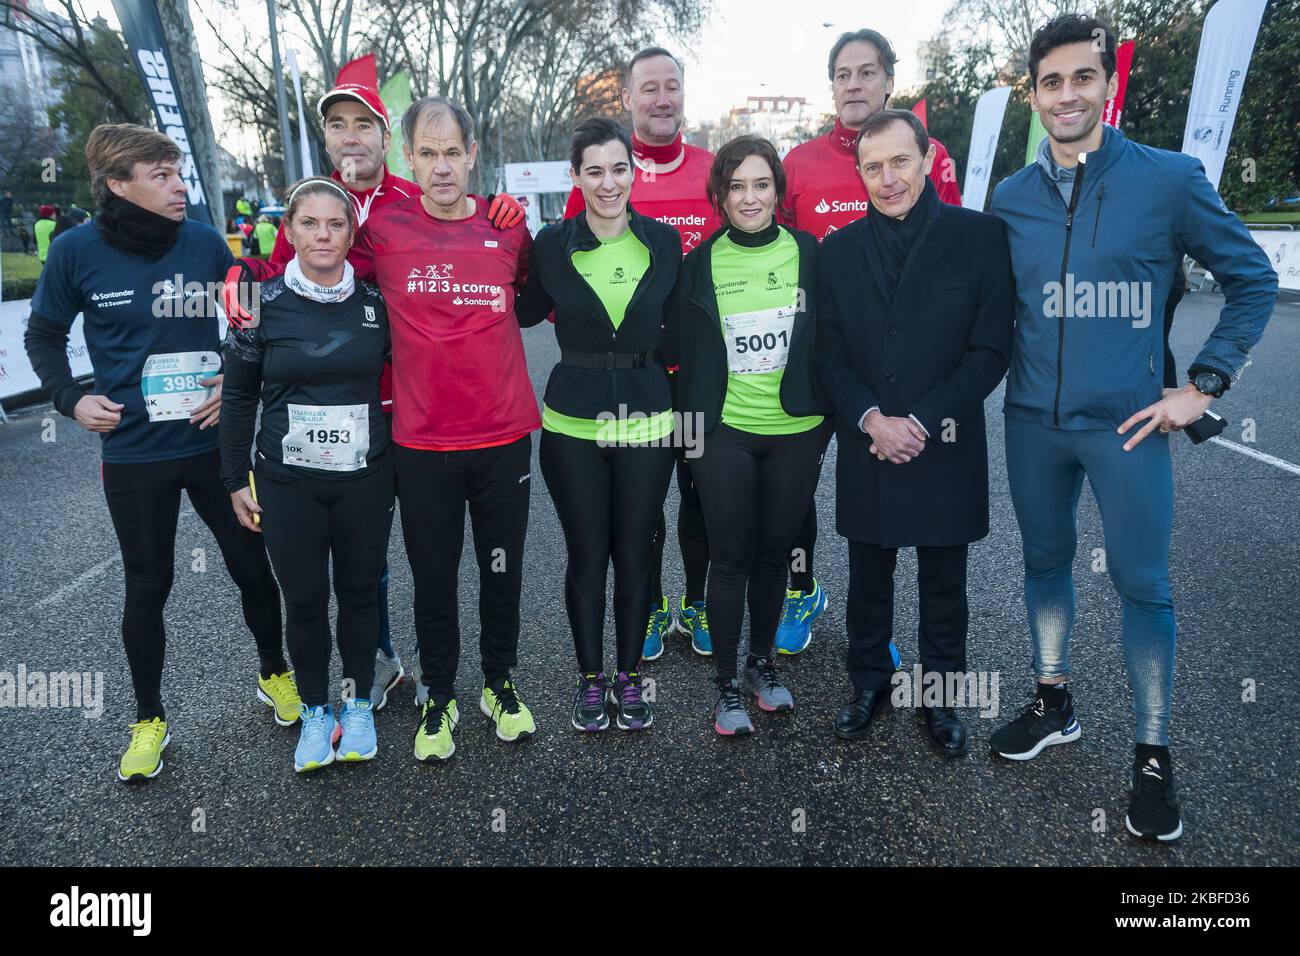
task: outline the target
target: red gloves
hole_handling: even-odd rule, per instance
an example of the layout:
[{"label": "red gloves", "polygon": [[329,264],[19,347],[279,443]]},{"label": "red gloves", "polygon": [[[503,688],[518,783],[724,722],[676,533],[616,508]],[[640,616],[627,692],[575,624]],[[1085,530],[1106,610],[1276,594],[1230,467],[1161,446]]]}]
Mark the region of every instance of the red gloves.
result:
[{"label": "red gloves", "polygon": [[253,281],[252,270],[241,259],[236,259],[234,264],[228,271],[224,280],[221,293],[222,307],[225,312],[229,326],[235,329],[241,329],[250,325],[256,325],[257,315],[256,286]]},{"label": "red gloves", "polygon": [[488,218],[497,229],[506,229],[514,227],[524,220],[525,212],[522,206],[513,198],[507,194],[496,194],[488,197],[489,203]]}]

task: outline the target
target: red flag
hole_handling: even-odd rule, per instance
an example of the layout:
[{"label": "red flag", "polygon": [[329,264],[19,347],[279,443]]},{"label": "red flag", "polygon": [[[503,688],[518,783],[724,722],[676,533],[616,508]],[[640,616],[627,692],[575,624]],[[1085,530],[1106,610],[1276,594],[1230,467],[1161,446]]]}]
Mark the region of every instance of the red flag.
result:
[{"label": "red flag", "polygon": [[1118,46],[1116,56],[1117,91],[1115,97],[1107,100],[1103,113],[1103,122],[1116,128],[1120,126],[1127,84],[1131,67],[1135,44],[1133,39],[1122,43]]},{"label": "red flag", "polygon": [[927,114],[926,101],[923,97],[915,103],[912,108],[912,112],[919,117],[924,128],[927,126]]},{"label": "red flag", "polygon": [[379,86],[377,75],[376,63],[374,54],[368,54],[357,58],[343,65],[339,70],[335,85],[355,84],[377,91]]}]

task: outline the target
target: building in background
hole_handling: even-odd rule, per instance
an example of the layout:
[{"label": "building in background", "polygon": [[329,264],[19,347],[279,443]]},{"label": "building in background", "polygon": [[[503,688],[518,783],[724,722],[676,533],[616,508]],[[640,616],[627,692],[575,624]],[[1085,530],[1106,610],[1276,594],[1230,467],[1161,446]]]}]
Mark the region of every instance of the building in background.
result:
[{"label": "building in background", "polygon": [[776,146],[779,154],[783,156],[794,146],[815,136],[821,124],[821,115],[801,96],[775,95],[755,95],[747,97],[745,105],[734,107],[711,130],[709,148],[716,152],[722,145],[740,135],[756,135],[766,138]]}]

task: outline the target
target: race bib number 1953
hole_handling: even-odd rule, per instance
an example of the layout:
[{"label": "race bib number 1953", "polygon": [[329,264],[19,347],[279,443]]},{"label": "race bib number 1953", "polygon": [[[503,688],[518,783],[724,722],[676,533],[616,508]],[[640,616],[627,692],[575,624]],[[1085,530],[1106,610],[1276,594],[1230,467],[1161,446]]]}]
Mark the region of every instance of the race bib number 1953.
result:
[{"label": "race bib number 1953", "polygon": [[212,389],[198,383],[220,372],[220,357],[216,352],[199,351],[191,352],[153,354],[147,358],[142,372],[141,387],[150,422],[186,419],[211,395]]},{"label": "race bib number 1953", "polygon": [[284,464],[330,471],[354,471],[365,467],[369,444],[369,410],[367,405],[316,406],[292,404],[288,407],[288,429],[282,443],[282,460]]}]

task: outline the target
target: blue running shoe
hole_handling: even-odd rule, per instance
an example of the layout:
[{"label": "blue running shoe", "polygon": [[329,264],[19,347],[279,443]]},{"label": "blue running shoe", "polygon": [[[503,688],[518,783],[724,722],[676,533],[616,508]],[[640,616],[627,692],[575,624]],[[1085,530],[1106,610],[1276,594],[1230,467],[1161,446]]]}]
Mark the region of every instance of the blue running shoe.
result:
[{"label": "blue running shoe", "polygon": [[294,756],[295,772],[304,772],[321,768],[335,761],[334,740],[339,732],[339,727],[329,706],[319,706],[311,708],[301,703],[299,712],[300,738]]},{"label": "blue running shoe", "polygon": [[705,603],[703,601],[688,605],[683,597],[679,609],[675,628],[680,633],[691,638],[692,648],[698,655],[709,656],[713,654]]},{"label": "blue running shoe", "polygon": [[652,661],[661,657],[664,651],[664,637],[671,627],[673,622],[671,612],[665,596],[660,607],[656,607],[651,610],[644,640],[642,659],[646,661]]},{"label": "blue running shoe", "polygon": [[371,701],[348,699],[344,703],[341,715],[342,734],[337,747],[337,759],[346,762],[358,762],[372,759],[377,752],[377,742]]},{"label": "blue running shoe", "polygon": [[814,578],[814,589],[810,592],[787,590],[783,614],[776,633],[775,646],[778,653],[792,655],[800,653],[807,648],[811,641],[812,623],[829,607],[829,601],[819,583]]}]

